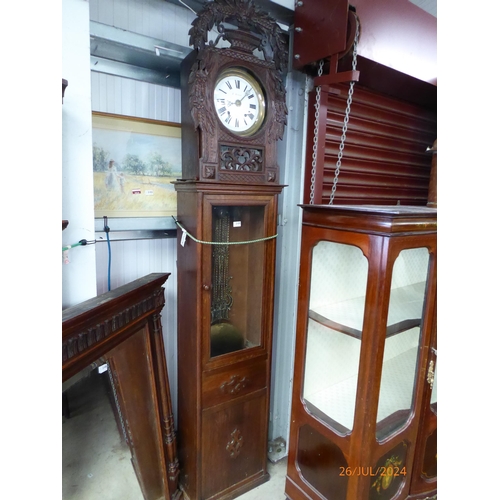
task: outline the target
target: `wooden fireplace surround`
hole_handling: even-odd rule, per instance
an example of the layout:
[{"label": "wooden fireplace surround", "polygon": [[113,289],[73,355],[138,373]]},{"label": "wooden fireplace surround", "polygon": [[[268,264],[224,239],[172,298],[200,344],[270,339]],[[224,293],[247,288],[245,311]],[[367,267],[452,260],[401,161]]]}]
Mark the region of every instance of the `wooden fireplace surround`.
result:
[{"label": "wooden fireplace surround", "polygon": [[171,273],[154,273],[62,311],[62,381],[64,382],[90,364],[99,361],[108,364],[116,390],[117,403],[124,418],[132,460],[141,489],[146,500],[154,499],[177,500],[181,495],[178,485],[179,468],[176,449],[176,441],[160,314],[165,302],[163,285]]}]

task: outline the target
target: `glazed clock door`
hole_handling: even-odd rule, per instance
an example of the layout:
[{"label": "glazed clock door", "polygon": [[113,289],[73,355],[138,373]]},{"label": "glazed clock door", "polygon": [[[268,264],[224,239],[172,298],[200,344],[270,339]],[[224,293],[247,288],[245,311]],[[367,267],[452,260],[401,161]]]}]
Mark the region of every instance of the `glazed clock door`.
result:
[{"label": "glazed clock door", "polygon": [[224,196],[214,197],[205,197],[205,218],[211,222],[205,225],[206,238],[214,244],[206,245],[204,256],[207,270],[204,287],[207,292],[204,305],[208,331],[208,359],[213,360],[224,355],[263,346],[265,314],[267,246],[269,207],[272,198],[264,198],[242,203],[241,198]]}]

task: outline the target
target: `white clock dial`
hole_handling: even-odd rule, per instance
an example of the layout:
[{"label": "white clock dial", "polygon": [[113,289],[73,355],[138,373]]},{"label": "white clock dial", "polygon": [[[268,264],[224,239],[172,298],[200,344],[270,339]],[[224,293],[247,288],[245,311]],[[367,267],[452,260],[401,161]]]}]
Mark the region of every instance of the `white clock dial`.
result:
[{"label": "white clock dial", "polygon": [[222,72],[217,81],[214,90],[214,104],[216,113],[220,121],[225,128],[236,134],[243,136],[248,136],[253,134],[260,128],[265,116],[265,101],[262,89],[258,82],[250,74],[243,70],[238,68],[232,68]]}]

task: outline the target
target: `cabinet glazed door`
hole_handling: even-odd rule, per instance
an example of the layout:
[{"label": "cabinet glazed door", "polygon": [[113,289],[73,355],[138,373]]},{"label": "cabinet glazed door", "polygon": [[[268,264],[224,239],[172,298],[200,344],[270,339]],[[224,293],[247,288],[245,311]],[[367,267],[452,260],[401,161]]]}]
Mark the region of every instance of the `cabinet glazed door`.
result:
[{"label": "cabinet glazed door", "polygon": [[311,413],[335,428],[341,435],[352,431],[356,404],[356,391],[358,379],[359,363],[368,271],[368,262],[361,249],[355,246],[329,241],[320,241],[312,250],[309,316],[307,332],[303,398]]},{"label": "cabinet glazed door", "polygon": [[[319,239],[313,243],[310,253],[310,284],[308,292],[307,317],[305,325],[305,353],[301,403],[313,417],[311,424],[302,425],[298,428],[295,466],[310,488],[318,492],[321,498],[339,500],[346,499],[349,477],[342,473],[348,465],[346,450],[349,437],[353,430],[360,365],[360,358],[369,266],[368,260],[360,247],[344,242]],[[314,420],[322,421],[325,431],[320,431]],[[361,238],[366,249],[367,239]]]},{"label": "cabinet glazed door", "polygon": [[421,339],[421,327],[423,319],[423,311],[429,266],[429,252],[427,248],[413,248],[401,250],[393,265],[385,339],[382,373],[378,403],[376,437],[379,442],[395,433],[406,424],[414,408],[414,391],[418,368],[417,364]]}]

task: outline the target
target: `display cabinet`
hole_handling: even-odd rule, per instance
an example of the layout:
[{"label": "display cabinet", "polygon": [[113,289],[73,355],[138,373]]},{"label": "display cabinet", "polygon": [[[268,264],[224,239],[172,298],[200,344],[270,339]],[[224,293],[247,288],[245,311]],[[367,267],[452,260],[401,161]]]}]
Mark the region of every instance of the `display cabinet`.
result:
[{"label": "display cabinet", "polygon": [[[413,479],[426,466],[430,476],[435,475],[435,452],[419,442],[435,439],[435,426],[427,413],[434,415],[435,396],[429,382],[434,378],[435,355],[431,348],[435,328],[437,251],[436,247],[437,213],[435,209],[423,207],[383,206],[336,206],[304,205],[303,220],[292,411],[286,486],[288,499],[377,500],[426,497],[436,491],[436,478],[420,482]],[[423,421],[430,421],[423,436],[421,430]]]}]

